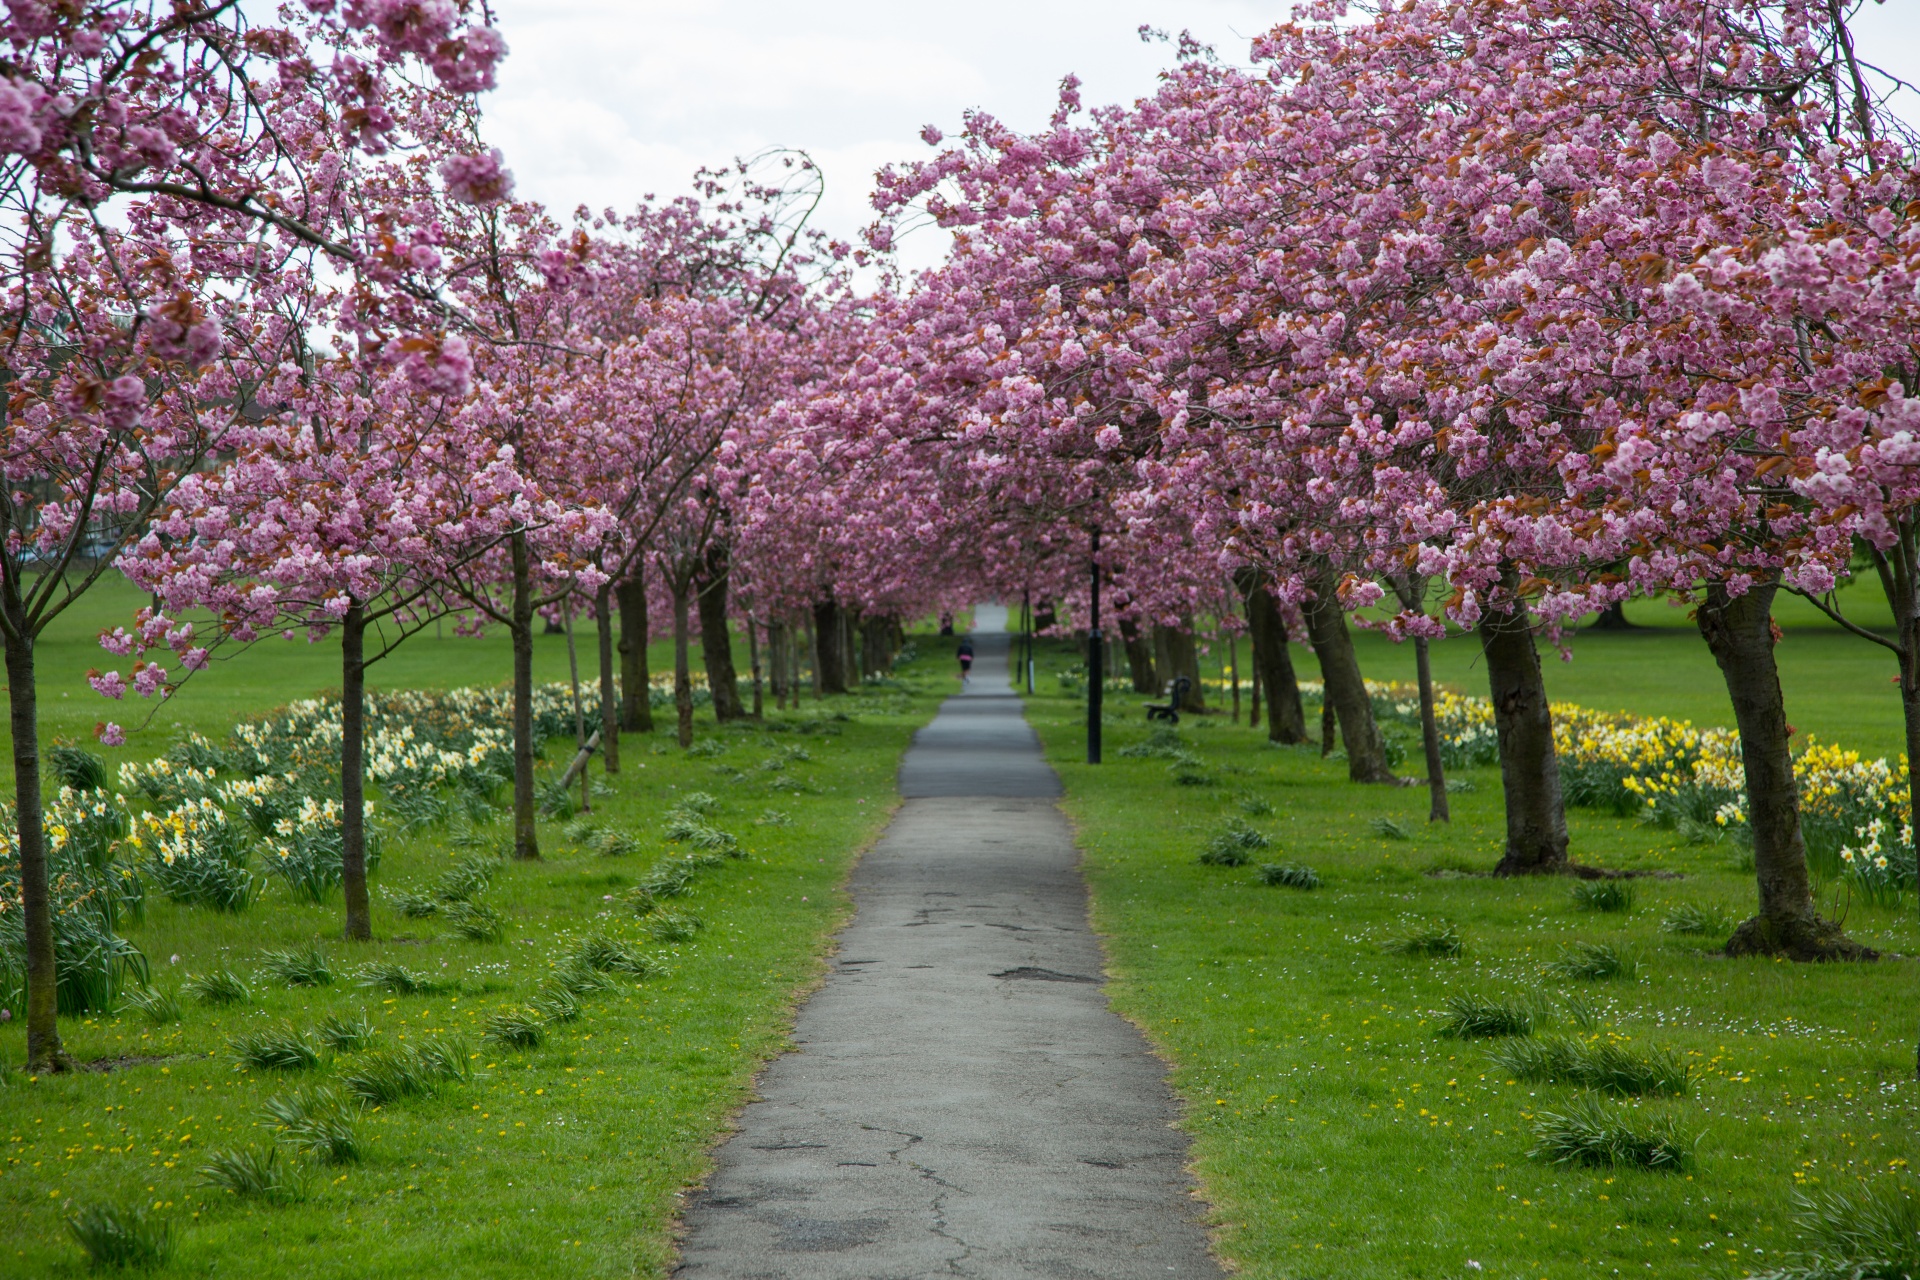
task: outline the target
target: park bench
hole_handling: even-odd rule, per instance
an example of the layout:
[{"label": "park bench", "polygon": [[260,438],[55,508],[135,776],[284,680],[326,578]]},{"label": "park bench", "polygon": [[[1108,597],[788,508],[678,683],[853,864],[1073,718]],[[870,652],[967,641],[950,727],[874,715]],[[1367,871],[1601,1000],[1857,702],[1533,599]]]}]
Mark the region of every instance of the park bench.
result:
[{"label": "park bench", "polygon": [[1161,720],[1176,724],[1179,720],[1179,710],[1192,686],[1191,680],[1185,676],[1180,676],[1173,681],[1169,690],[1166,704],[1148,704],[1146,708],[1148,721]]}]

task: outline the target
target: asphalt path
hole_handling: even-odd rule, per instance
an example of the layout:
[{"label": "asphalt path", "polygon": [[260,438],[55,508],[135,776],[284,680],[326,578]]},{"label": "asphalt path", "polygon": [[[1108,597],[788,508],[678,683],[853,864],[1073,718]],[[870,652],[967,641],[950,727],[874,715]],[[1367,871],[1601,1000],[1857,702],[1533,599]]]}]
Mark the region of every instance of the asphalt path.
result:
[{"label": "asphalt path", "polygon": [[1220,1278],[1210,1253],[1163,1067],[1134,1028],[1111,1011],[1101,991],[1103,954],[1087,923],[1087,899],[1068,825],[1051,801],[1060,791],[1008,682],[1004,610],[981,608],[972,683],[917,734],[900,771],[903,807],[850,881],[858,915],[842,934],[830,977],[798,1014],[795,1051],[770,1064],[706,1188],[689,1201],[679,1276],[704,1280],[904,1280],[921,1277]]}]

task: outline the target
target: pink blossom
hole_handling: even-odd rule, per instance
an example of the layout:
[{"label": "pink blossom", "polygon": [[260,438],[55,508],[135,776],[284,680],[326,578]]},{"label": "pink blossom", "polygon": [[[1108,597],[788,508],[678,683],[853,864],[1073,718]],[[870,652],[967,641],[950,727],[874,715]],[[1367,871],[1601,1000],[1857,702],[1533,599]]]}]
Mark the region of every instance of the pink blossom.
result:
[{"label": "pink blossom", "polygon": [[483,206],[502,202],[510,197],[513,185],[512,174],[504,168],[504,159],[499,149],[495,148],[481,155],[452,155],[442,162],[440,172],[449,197],[458,202]]},{"label": "pink blossom", "polygon": [[99,695],[116,700],[122,699],[126,689],[126,683],[120,671],[112,670],[102,674],[96,671],[90,671],[87,677],[89,684]]},{"label": "pink blossom", "polygon": [[95,728],[95,738],[102,744],[109,747],[117,747],[125,745],[126,739],[123,729],[119,724],[112,722],[97,722]]},{"label": "pink blossom", "polygon": [[143,665],[137,664],[133,683],[136,691],[143,697],[151,697],[165,686],[167,678],[167,670],[157,664],[149,663]]}]

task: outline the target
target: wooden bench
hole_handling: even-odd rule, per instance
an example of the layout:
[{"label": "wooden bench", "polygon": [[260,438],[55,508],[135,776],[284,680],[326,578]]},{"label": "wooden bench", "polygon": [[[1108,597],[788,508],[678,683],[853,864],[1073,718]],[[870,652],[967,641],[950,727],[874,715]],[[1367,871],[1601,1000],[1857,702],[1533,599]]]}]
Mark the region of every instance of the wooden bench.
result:
[{"label": "wooden bench", "polygon": [[1163,704],[1148,704],[1146,708],[1148,721],[1162,720],[1176,725],[1179,720],[1179,711],[1192,687],[1192,681],[1187,676],[1180,676],[1173,681],[1169,690],[1167,703]]}]

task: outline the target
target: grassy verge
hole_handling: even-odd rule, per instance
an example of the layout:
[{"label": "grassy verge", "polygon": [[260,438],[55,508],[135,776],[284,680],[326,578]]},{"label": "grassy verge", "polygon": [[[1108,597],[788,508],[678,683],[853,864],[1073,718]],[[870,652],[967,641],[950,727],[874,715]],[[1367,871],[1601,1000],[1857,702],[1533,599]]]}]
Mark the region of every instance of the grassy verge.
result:
[{"label": "grassy verge", "polygon": [[[1913,958],[1849,967],[1724,960],[1712,952],[1725,933],[1670,933],[1661,926],[1679,908],[1728,922],[1749,912],[1754,890],[1731,845],[1683,846],[1669,833],[1589,812],[1572,814],[1575,852],[1584,862],[1678,874],[1634,881],[1628,910],[1584,908],[1566,881],[1519,883],[1474,876],[1498,858],[1501,812],[1497,770],[1464,771],[1451,827],[1429,828],[1424,789],[1358,788],[1313,749],[1277,749],[1223,717],[1187,718],[1180,736],[1202,763],[1176,770],[1203,782],[1181,786],[1168,759],[1123,755],[1147,736],[1138,698],[1110,694],[1105,765],[1084,765],[1084,702],[1061,694],[1053,674],[1072,659],[1051,649],[1030,708],[1081,835],[1098,927],[1109,937],[1113,1000],[1168,1054],[1224,1253],[1252,1277],[1445,1277],[1739,1276],[1774,1265],[1796,1242],[1787,1214],[1794,1191],[1845,1190],[1901,1172],[1919,1154],[1920,1090],[1913,1081]],[[1855,936],[1908,958],[1920,949],[1909,897],[1900,911],[1853,905],[1846,926]],[[1632,1151],[1590,1142],[1596,1124],[1668,1139],[1679,1168],[1634,1168]],[[1588,979],[1554,972],[1580,943],[1609,948],[1636,965],[1631,975]],[[1532,1024],[1530,1037],[1446,1038],[1441,1028],[1462,1011],[1481,1029],[1518,1017]],[[1318,889],[1262,884],[1258,864],[1305,866],[1318,875]],[[1593,647],[1582,653],[1593,678],[1625,690],[1635,674],[1624,659],[1603,670]],[[1199,861],[1217,835],[1227,863]],[[1552,1143],[1569,1164],[1528,1154]],[[1612,1150],[1629,1164],[1589,1166]]]},{"label": "grassy verge", "polygon": [[[840,886],[858,849],[876,833],[891,805],[897,757],[947,685],[949,649],[921,640],[925,659],[903,668],[899,686],[814,705],[761,727],[705,728],[695,752],[681,753],[664,735],[626,739],[625,768],[595,804],[598,822],[636,837],[637,851],[609,858],[568,839],[561,822],[542,830],[545,862],[499,865],[481,898],[505,919],[499,941],[463,941],[444,919],[407,920],[376,896],[374,944],[351,948],[337,942],[339,905],[303,906],[278,884],[237,917],[175,906],[153,894],[145,922],[126,931],[154,963],[156,988],[179,993],[180,1019],[150,1022],[134,1011],[65,1022],[70,1050],[99,1069],[51,1078],[0,1077],[0,1125],[8,1142],[0,1172],[0,1276],[75,1276],[86,1265],[65,1224],[70,1210],[93,1203],[142,1208],[171,1225],[177,1240],[166,1274],[268,1275],[294,1265],[309,1277],[662,1275],[671,1255],[668,1233],[680,1190],[701,1177],[708,1148],[763,1060],[783,1049],[792,1000],[814,980],[831,932],[847,908]],[[315,1085],[343,1089],[368,1066],[433,1042],[459,1043],[472,1078],[444,1078],[360,1113],[353,1123],[364,1157],[335,1166],[290,1157],[305,1182],[294,1194],[249,1198],[200,1185],[211,1152],[273,1146],[262,1107]],[[624,898],[660,857],[686,850],[663,836],[664,813],[694,790],[717,799],[705,822],[736,835],[746,857],[714,859],[667,908],[702,922],[691,938],[652,932]],[[583,942],[597,935],[630,945],[661,970],[642,979],[611,966],[605,989],[580,992],[578,1020],[548,1022],[540,1046],[520,1049],[485,1038],[495,1015],[530,1004]],[[316,1066],[280,1071],[236,1064],[235,1040],[287,1028],[314,1038],[327,1017],[373,1025],[367,1047],[321,1049]],[[422,890],[472,852],[433,831],[387,842],[379,886]],[[264,952],[319,943],[334,973],[327,985],[291,988],[262,970]],[[225,966],[250,986],[244,1002],[209,1006],[181,989],[186,979]],[[412,994],[358,986],[352,972],[373,960],[402,965],[431,984]],[[25,1053],[19,1023],[0,1028],[0,1060],[18,1063]],[[298,670],[281,685],[281,698],[304,692],[325,678]],[[229,689],[222,711],[230,719],[242,697]],[[481,836],[505,837],[503,820]]]}]

